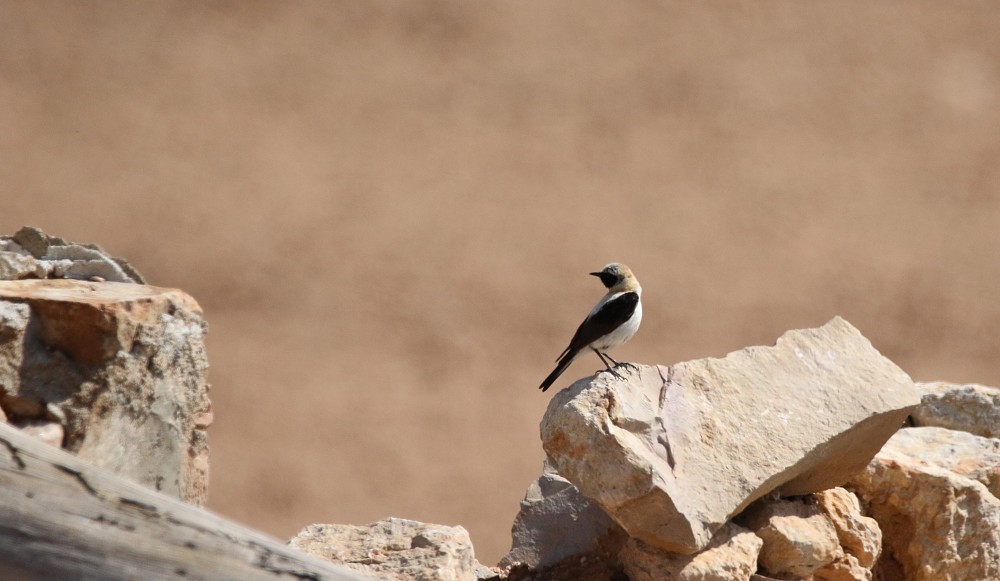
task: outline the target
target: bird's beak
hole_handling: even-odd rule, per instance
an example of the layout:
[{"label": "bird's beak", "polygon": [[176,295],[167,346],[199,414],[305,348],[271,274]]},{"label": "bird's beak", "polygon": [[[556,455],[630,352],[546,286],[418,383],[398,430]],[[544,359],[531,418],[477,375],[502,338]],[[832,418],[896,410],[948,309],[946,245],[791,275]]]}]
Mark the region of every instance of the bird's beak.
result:
[{"label": "bird's beak", "polygon": [[604,273],[599,272],[591,272],[590,275],[599,277]]}]

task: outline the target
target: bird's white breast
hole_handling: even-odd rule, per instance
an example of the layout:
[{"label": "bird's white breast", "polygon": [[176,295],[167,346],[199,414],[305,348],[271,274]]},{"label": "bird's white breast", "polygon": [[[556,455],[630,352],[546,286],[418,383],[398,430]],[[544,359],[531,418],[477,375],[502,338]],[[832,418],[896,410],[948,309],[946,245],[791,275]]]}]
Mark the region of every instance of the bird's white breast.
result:
[{"label": "bird's white breast", "polygon": [[612,349],[625,343],[636,333],[640,325],[642,314],[642,306],[641,301],[637,304],[631,317],[624,323],[610,333],[594,341],[590,346],[601,351]]}]

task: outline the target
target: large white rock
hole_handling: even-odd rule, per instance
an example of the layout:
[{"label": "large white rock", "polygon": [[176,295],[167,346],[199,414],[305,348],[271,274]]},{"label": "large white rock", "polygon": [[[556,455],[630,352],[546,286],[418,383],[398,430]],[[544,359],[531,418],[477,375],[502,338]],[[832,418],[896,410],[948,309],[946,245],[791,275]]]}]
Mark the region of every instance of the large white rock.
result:
[{"label": "large white rock", "polygon": [[[952,436],[961,433],[934,428],[907,428],[894,435],[864,471],[853,479],[851,485],[880,526],[884,536],[883,553],[876,566],[880,579],[906,579],[910,581],[1000,580],[1000,502],[984,483],[951,470],[957,468],[965,471],[968,460],[977,466],[974,472],[983,472],[984,460],[975,456],[982,450],[965,443],[957,447]],[[993,464],[992,470],[1000,470],[1000,464]]]},{"label": "large white rock", "polygon": [[921,403],[912,415],[915,426],[934,426],[964,431],[984,437],[1000,438],[1000,388],[991,387],[977,384],[958,385],[941,381],[915,384],[921,396]]},{"label": "large white rock", "polygon": [[541,425],[543,447],[559,473],[600,506],[632,536],[663,550],[690,553],[705,547],[715,531],[754,500],[774,491],[786,495],[810,493],[841,485],[865,467],[874,454],[897,429],[919,400],[908,375],[878,352],[858,330],[842,319],[837,318],[820,328],[787,332],[773,347],[749,347],[719,359],[710,358],[667,366],[641,366],[636,370],[620,368],[625,380],[604,372],[561,391],[552,399]]}]

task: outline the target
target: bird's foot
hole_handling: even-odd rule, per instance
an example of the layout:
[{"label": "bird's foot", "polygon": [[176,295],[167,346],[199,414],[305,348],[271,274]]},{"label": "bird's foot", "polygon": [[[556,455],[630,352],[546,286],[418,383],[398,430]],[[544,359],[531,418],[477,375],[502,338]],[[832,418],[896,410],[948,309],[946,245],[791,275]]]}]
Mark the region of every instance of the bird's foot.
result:
[{"label": "bird's foot", "polygon": [[625,380],[625,377],[616,371],[614,368],[609,367],[604,370],[601,372],[606,372],[612,374],[612,375],[620,380]]},{"label": "bird's foot", "polygon": [[619,364],[617,361],[615,367],[623,367],[630,368],[636,371],[639,371],[639,366],[636,364],[629,362],[620,362]]}]

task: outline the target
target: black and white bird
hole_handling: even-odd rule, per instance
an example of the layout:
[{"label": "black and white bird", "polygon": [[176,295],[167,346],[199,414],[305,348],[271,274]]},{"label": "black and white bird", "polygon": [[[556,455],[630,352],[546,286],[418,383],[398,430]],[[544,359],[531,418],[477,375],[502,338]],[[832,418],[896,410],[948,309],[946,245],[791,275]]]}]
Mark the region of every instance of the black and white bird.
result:
[{"label": "black and white bird", "polygon": [[540,388],[544,393],[578,356],[591,350],[600,358],[610,372],[617,375],[608,360],[616,366],[621,365],[606,352],[625,343],[635,334],[639,327],[642,315],[641,296],[641,287],[630,269],[622,263],[612,263],[607,265],[599,272],[592,272],[591,275],[599,277],[604,286],[609,289],[607,293],[595,306],[577,330],[565,351],[557,359],[558,365],[541,384]]}]

